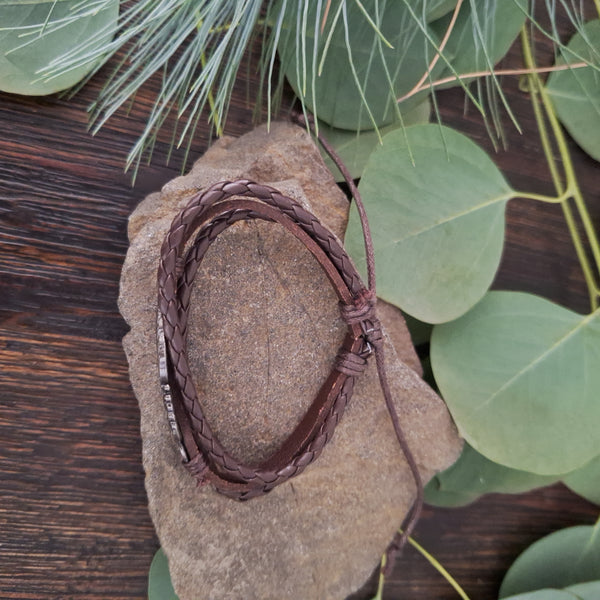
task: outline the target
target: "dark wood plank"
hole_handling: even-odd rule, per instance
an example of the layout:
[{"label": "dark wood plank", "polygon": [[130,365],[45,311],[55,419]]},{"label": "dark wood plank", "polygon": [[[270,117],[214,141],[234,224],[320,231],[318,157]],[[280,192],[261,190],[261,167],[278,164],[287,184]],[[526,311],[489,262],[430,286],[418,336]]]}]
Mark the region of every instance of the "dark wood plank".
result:
[{"label": "dark wood plank", "polygon": [[[157,81],[151,81],[129,114],[118,113],[95,138],[86,133],[87,109],[99,87],[98,78],[72,99],[19,97],[0,93],[0,434],[0,597],[14,599],[105,599],[145,598],[148,567],[158,544],[147,512],[142,473],[137,404],[128,382],[127,366],[119,341],[127,329],[117,310],[118,281],[127,246],[126,227],[128,214],[146,194],[156,190],[182,170],[181,153],[167,166],[169,132],[158,138],[153,165],[141,167],[135,186],[122,170],[128,151],[142,129]],[[598,510],[560,485],[517,497],[492,496],[462,510],[427,509],[415,535],[478,600],[494,599],[503,573],[522,548],[556,528],[594,521]],[[527,201],[513,201],[508,211],[506,251],[494,287],[535,292],[585,313],[588,294],[559,208]],[[517,80],[507,80],[507,93],[525,134],[507,126],[508,150],[493,155],[513,185],[528,191],[551,192],[527,96],[518,89]],[[420,556],[409,550],[398,562],[386,589],[386,598],[455,598],[455,594]],[[478,117],[472,109],[464,116],[462,92],[448,91],[438,95],[443,118],[494,152]],[[234,136],[251,129],[253,108],[245,99],[254,97],[257,84],[255,71],[241,68],[226,131]],[[597,228],[600,224],[598,165],[571,144],[576,166]],[[191,158],[199,156],[209,144],[209,127],[202,126],[192,145]],[[521,64],[516,49],[506,60],[507,67]],[[374,589],[372,581],[359,596],[366,599]],[[550,61],[548,48],[542,48],[542,60]]]}]

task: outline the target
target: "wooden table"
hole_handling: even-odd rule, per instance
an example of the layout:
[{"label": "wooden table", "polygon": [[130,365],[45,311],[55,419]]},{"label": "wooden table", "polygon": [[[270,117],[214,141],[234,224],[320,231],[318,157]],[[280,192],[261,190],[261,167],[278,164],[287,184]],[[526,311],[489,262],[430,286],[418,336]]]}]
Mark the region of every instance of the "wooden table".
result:
[{"label": "wooden table", "polygon": [[[149,564],[158,545],[146,507],[136,400],[129,385],[126,360],[120,342],[127,328],[116,308],[120,271],[127,248],[126,229],[128,216],[138,201],[181,172],[181,154],[165,167],[169,132],[158,141],[152,166],[142,166],[135,187],[123,169],[126,155],[143,126],[146,106],[157,86],[155,81],[140,94],[131,114],[117,114],[95,138],[86,133],[86,109],[100,86],[97,78],[73,99],[31,98],[0,94],[0,593],[0,598],[113,600],[145,597]],[[458,511],[427,508],[415,537],[447,567],[474,600],[493,600],[504,571],[524,548],[540,537],[564,526],[594,523],[598,510],[560,485],[520,496],[491,496]],[[584,283],[559,207],[517,199],[509,206],[506,251],[494,287],[535,292],[581,312],[589,311]],[[499,151],[494,158],[511,182],[520,189],[551,193],[547,171],[536,135],[529,100],[514,80],[506,80],[508,96],[523,128],[523,137],[507,124],[508,151]],[[397,564],[384,596],[389,599],[456,598],[455,593],[424,559],[409,549]],[[453,90],[439,95],[444,121],[461,129],[493,153],[492,146],[474,110],[463,116],[463,93]],[[572,144],[577,170],[597,228],[600,224],[599,165]],[[252,106],[246,105],[246,85],[255,86],[256,81],[245,81],[242,68],[226,131],[235,136],[251,129]],[[203,127],[192,145],[192,159],[197,157],[208,147],[207,128]],[[517,50],[508,57],[506,65],[520,65]],[[367,598],[374,592],[373,580],[359,597]]]}]

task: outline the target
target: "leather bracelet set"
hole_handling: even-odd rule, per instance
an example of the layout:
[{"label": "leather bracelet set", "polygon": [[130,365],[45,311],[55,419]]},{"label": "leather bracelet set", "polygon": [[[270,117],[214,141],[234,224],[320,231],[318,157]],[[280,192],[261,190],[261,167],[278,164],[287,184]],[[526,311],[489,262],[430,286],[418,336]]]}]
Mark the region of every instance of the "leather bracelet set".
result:
[{"label": "leather bracelet set", "polygon": [[[301,472],[318,457],[333,433],[351,396],[356,377],[365,369],[368,357],[374,353],[383,395],[400,445],[416,483],[417,497],[403,530],[388,550],[388,565],[394,551],[401,547],[415,524],[422,505],[423,489],[416,463],[406,441],[392,400],[385,369],[381,326],[375,314],[375,286],[374,253],[366,215],[359,193],[348,171],[325,141],[319,138],[344,175],[357,207],[363,228],[368,272],[368,287],[364,285],[353,264],[335,236],[301,205],[272,188],[247,180],[218,183],[193,196],[185,208],[174,219],[162,245],[158,273],[158,324],[159,376],[169,424],[186,467],[201,485],[211,483],[218,492],[238,500],[245,500],[262,495]],[[205,417],[187,358],[186,343],[190,298],[195,274],[208,249],[217,236],[237,221],[257,219],[278,223],[304,244],[322,267],[339,299],[341,315],[347,326],[346,336],[335,358],[332,370],[301,421],[276,452],[259,465],[244,464],[227,452],[213,432]],[[303,126],[307,122],[300,116],[295,119]]]},{"label": "leather bracelet set", "polygon": [[[222,182],[195,196],[173,222],[162,246],[158,276],[161,361],[161,384],[169,421],[187,468],[201,484],[209,482],[220,492],[242,501],[266,493],[277,485],[298,474],[317,457],[330,439],[351,395],[355,379],[365,368],[368,357],[381,339],[381,327],[374,313],[374,296],[364,286],[353,264],[333,234],[297,202],[273,189],[247,180]],[[186,342],[190,297],[195,274],[207,250],[216,237],[236,221],[259,219],[278,223],[300,240],[319,262],[339,298],[341,314],[348,327],[346,337],[335,359],[333,368],[304,417],[276,453],[256,467],[240,463],[223,448],[205,418],[187,359]],[[184,252],[187,243],[195,232],[194,243]]]}]

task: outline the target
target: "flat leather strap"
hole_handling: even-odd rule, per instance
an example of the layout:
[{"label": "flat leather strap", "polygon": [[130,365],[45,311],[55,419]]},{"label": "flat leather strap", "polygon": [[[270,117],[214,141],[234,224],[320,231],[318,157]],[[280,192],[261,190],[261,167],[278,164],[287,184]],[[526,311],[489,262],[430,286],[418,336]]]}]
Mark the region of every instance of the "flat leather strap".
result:
[{"label": "flat leather strap", "polygon": [[[158,273],[159,349],[161,353],[161,383],[169,421],[189,471],[201,484],[212,483],[217,491],[239,500],[245,500],[265,493],[297,474],[318,457],[333,433],[351,396],[355,379],[365,369],[367,356],[381,341],[381,327],[374,313],[375,297],[362,282],[354,266],[335,236],[301,205],[272,188],[245,180],[221,182],[194,196],[174,220],[162,246]],[[207,250],[216,237],[236,221],[259,219],[278,223],[300,240],[319,262],[338,296],[342,315],[348,326],[346,337],[335,359],[333,368],[301,421],[275,453],[259,465],[245,465],[228,453],[212,430],[203,413],[202,400],[193,381],[186,350],[189,304],[194,277]]]}]

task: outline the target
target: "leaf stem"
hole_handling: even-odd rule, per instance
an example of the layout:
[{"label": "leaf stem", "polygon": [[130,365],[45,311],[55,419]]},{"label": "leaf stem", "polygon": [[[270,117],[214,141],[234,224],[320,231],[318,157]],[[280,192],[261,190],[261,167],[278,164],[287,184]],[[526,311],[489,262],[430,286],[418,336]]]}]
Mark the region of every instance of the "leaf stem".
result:
[{"label": "leaf stem", "polygon": [[[523,52],[525,63],[530,71],[528,78],[532,102],[543,148],[559,198],[562,198],[561,204],[567,225],[581,266],[588,289],[592,311],[598,309],[599,293],[599,286],[597,285],[593,267],[589,260],[571,208],[568,202],[572,197],[582,223],[594,260],[597,271],[600,275],[600,245],[578,183],[566,140],[549,96],[542,82],[536,66],[527,30],[524,26],[521,35]],[[563,166],[565,180],[564,185],[557,169],[547,128],[538,103],[538,96],[544,109],[545,114],[553,134]]]},{"label": "leaf stem", "polygon": [[439,562],[439,561],[426,550],[411,537],[409,535],[408,539],[408,543],[414,547],[446,580],[458,594],[462,600],[470,600],[466,593],[458,583],[450,574]]},{"label": "leaf stem", "polygon": [[384,573],[387,560],[385,552],[381,560],[380,565],[378,583],[377,591],[375,596],[370,600],[382,600],[383,596],[382,597],[385,581],[385,577]]},{"label": "leaf stem", "polygon": [[570,192],[565,192],[557,197],[534,193],[529,192],[515,191],[514,196],[525,199],[529,199],[543,202],[547,203],[558,204],[562,203],[570,197]]},{"label": "leaf stem", "polygon": [[[221,123],[220,115],[216,108],[215,100],[213,94],[212,89],[208,91],[207,98],[211,114],[214,115],[214,120],[216,128],[216,132],[218,137],[222,137],[224,132]],[[200,53],[200,59],[202,68],[206,68],[206,56],[204,52]]]}]

